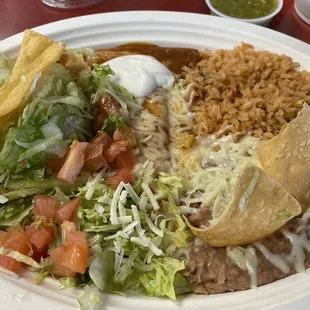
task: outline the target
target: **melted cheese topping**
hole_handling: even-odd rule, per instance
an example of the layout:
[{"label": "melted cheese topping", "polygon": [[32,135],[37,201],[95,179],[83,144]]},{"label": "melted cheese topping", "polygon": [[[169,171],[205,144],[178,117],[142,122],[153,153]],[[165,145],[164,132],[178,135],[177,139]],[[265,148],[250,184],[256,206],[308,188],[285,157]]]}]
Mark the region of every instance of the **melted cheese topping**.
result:
[{"label": "melted cheese topping", "polygon": [[[256,242],[253,244],[272,265],[279,269],[284,273],[289,274],[292,265],[296,272],[305,272],[305,268],[306,252],[310,253],[310,241],[307,237],[305,232],[309,229],[308,221],[310,218],[310,209],[307,211],[300,220],[302,224],[303,230],[299,236],[299,234],[290,232],[286,229],[282,229],[282,233],[286,239],[288,239],[292,246],[291,251],[288,255],[283,253],[279,254],[273,253],[265,246],[260,242]],[[245,248],[241,247],[226,247],[227,255],[233,264],[237,265],[240,269],[248,271],[251,279],[251,287],[255,283],[253,279],[257,279],[257,268],[254,268],[255,264],[247,257],[247,252],[249,247]],[[256,258],[253,260],[256,261],[256,267],[258,260],[255,252]],[[251,255],[255,255],[253,251]]]},{"label": "melted cheese topping", "polygon": [[253,246],[249,245],[247,248],[237,247],[228,247],[226,248],[227,256],[231,259],[232,263],[236,265],[241,269],[248,272],[251,282],[251,287],[256,289],[257,285],[257,269],[258,261],[255,249]]},{"label": "melted cheese topping", "polygon": [[225,136],[218,138],[217,135],[211,135],[206,138],[200,138],[193,149],[186,153],[180,161],[181,164],[177,172],[189,181],[187,192],[183,201],[185,206],[189,207],[193,204],[199,203],[202,206],[207,206],[212,207],[212,211],[213,219],[217,219],[224,211],[231,198],[232,190],[238,178],[245,167],[250,164],[260,166],[259,160],[257,155],[255,149],[260,142],[260,140],[254,137],[247,136],[240,139],[237,135]]}]

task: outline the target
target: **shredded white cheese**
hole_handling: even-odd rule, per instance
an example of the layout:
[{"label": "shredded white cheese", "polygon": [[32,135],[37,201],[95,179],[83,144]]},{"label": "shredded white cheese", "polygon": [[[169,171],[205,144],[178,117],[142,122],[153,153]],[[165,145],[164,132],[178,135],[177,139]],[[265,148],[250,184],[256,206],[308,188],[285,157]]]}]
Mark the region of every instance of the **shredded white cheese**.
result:
[{"label": "shredded white cheese", "polygon": [[132,216],[120,216],[118,219],[120,224],[127,224],[132,222]]},{"label": "shredded white cheese", "polygon": [[118,200],[119,202],[120,195],[124,186],[124,182],[120,182],[120,183],[115,191],[111,204],[110,211],[110,220],[112,225],[114,225],[119,224],[117,214]]},{"label": "shredded white cheese", "polygon": [[135,228],[135,226],[139,223],[136,221],[134,221],[128,225],[124,228],[116,233],[112,235],[105,237],[104,240],[109,240],[114,239],[118,237],[125,238],[125,239],[129,239],[130,234],[133,232],[133,228]]},{"label": "shredded white cheese", "polygon": [[129,183],[125,183],[127,184],[124,184],[124,186],[129,195],[132,199],[137,205],[139,204],[140,200],[139,196],[138,196],[132,187]]},{"label": "shredded white cheese", "polygon": [[149,238],[145,237],[141,238],[137,237],[132,237],[131,236],[130,241],[146,248],[147,248],[157,256],[159,256],[163,255],[163,254],[162,250],[157,247]]},{"label": "shredded white cheese", "polygon": [[154,210],[156,211],[160,209],[160,207],[156,199],[155,198],[155,197],[150,188],[144,181],[142,184],[142,188],[147,196]]},{"label": "shredded white cheese", "polygon": [[163,231],[159,229],[159,228],[154,225],[154,224],[146,214],[146,221],[148,225],[152,232],[160,237],[163,237]]},{"label": "shredded white cheese", "polygon": [[145,232],[146,231],[142,229],[141,224],[139,212],[136,206],[134,205],[132,205],[131,208],[133,213],[133,217],[136,222],[137,220],[137,224],[135,228],[139,237],[141,238],[144,234]]},{"label": "shredded white cheese", "polygon": [[88,189],[85,195],[85,198],[88,200],[90,200],[92,197],[94,193],[95,189],[95,185],[99,183],[103,177],[103,173],[104,171],[102,170],[96,175],[94,179],[90,180],[86,183],[86,187],[88,187]]}]

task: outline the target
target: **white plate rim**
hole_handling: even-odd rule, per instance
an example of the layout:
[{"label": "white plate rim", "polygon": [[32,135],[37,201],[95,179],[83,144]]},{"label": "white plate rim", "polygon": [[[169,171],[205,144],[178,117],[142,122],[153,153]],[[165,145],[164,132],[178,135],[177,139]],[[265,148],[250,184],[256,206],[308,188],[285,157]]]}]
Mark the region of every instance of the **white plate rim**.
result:
[{"label": "white plate rim", "polygon": [[[34,30],[49,36],[54,39],[60,40],[70,34],[85,30],[90,31],[103,25],[116,26],[124,30],[124,23],[130,27],[136,23],[137,28],[133,27],[133,31],[141,26],[150,24],[160,32],[166,27],[155,23],[164,23],[169,28],[185,25],[192,29],[199,33],[199,27],[208,27],[212,35],[218,31],[226,32],[221,36],[228,40],[229,35],[236,35],[236,33],[241,37],[250,38],[254,42],[265,42],[280,51],[282,49],[298,58],[310,69],[310,46],[303,42],[278,32],[261,27],[232,20],[224,19],[207,15],[189,13],[154,11],[129,11],[125,12],[103,13],[71,18],[55,22],[34,28]],[[296,309],[305,309],[310,300],[310,293],[305,292],[310,289],[309,272],[305,275],[301,274],[295,275],[266,286],[261,287],[255,291],[248,291],[209,296],[193,296],[182,298],[177,303],[160,299],[148,299],[137,297],[126,299],[115,296],[106,296],[107,301],[107,309],[145,309],[146,305],[150,309],[199,309],[207,307],[211,309],[247,309],[250,302],[252,309],[291,309],[292,305]],[[0,307],[5,305],[4,309],[18,309],[22,305],[24,310],[37,309],[44,303],[46,310],[56,307],[60,309],[74,309],[75,291],[69,299],[64,295],[48,290],[44,286],[38,287],[28,284],[25,279],[16,281],[5,276],[0,278],[0,284],[5,288],[0,300]],[[21,33],[0,41],[0,51],[6,52],[10,55],[15,56],[22,38]],[[48,286],[55,290],[55,284],[48,281]],[[77,43],[77,41],[71,40],[74,48]],[[277,294],[281,286],[281,295]]]}]

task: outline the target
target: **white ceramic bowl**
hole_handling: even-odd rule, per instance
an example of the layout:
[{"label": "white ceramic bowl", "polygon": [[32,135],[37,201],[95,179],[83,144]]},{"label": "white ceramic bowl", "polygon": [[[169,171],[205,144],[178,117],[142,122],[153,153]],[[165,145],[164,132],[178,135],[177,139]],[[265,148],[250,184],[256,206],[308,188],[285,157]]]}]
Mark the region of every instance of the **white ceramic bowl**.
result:
[{"label": "white ceramic bowl", "polygon": [[295,9],[298,16],[305,22],[310,25],[310,0],[295,0]]},{"label": "white ceramic bowl", "polygon": [[[210,9],[212,15],[218,16],[231,19],[237,20],[254,24],[264,26],[268,26],[274,16],[278,14],[281,10],[283,6],[283,0],[278,0],[278,7],[270,14],[261,18],[247,19],[236,18],[222,13],[222,12],[219,11],[212,5],[210,0],[205,0],[206,3]],[[310,1],[310,0],[304,0],[304,2],[309,1]]]}]

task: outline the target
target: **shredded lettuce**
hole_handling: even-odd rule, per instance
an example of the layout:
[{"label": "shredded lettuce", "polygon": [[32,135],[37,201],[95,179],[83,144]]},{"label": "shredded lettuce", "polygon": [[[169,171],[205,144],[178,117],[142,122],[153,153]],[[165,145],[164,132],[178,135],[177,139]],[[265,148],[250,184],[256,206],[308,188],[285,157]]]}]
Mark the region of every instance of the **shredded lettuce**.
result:
[{"label": "shredded lettuce", "polygon": [[0,153],[0,160],[1,166],[7,169],[13,174],[20,174],[30,170],[42,168],[46,166],[47,160],[62,157],[67,151],[70,140],[76,139],[82,141],[89,137],[92,131],[92,117],[89,104],[81,89],[77,86],[68,72],[60,64],[54,64],[48,71],[48,72],[40,77],[34,90],[31,98],[28,99],[28,103],[21,116],[16,127],[12,127],[5,136],[3,148]]},{"label": "shredded lettuce", "polygon": [[21,262],[27,265],[37,269],[42,269],[46,267],[49,263],[49,261],[47,260],[41,260],[41,263],[38,263],[30,257],[26,255],[22,254],[17,251],[12,250],[1,247],[0,248],[0,255],[1,255],[13,258],[14,259],[19,262]]},{"label": "shredded lettuce", "polygon": [[31,283],[37,285],[38,285],[42,284],[45,279],[50,273],[49,271],[42,271],[37,273],[35,278],[31,280]]},{"label": "shredded lettuce", "polygon": [[89,97],[94,104],[96,102],[105,95],[108,94],[114,97],[121,105],[124,110],[128,110],[127,107],[134,109],[140,108],[135,101],[131,94],[124,88],[118,84],[113,82],[113,77],[114,73],[109,66],[103,66],[95,64],[93,69],[91,73],[86,72],[80,76],[79,83],[88,93]]},{"label": "shredded lettuce", "polygon": [[80,305],[80,309],[83,310],[99,310],[101,307],[103,303],[102,301],[102,297],[98,289],[95,285],[89,285],[84,288],[84,293],[78,300],[78,304]]},{"label": "shredded lettuce", "polygon": [[77,279],[74,277],[62,277],[64,278],[59,278],[59,281],[61,285],[60,285],[59,289],[71,288],[76,286],[77,282]]},{"label": "shredded lettuce", "polygon": [[179,295],[191,292],[191,289],[189,283],[187,279],[183,274],[179,272],[177,273],[176,273],[174,281],[175,294],[178,295]]},{"label": "shredded lettuce", "polygon": [[111,137],[117,128],[121,128],[125,123],[124,119],[123,117],[119,117],[119,118],[112,114],[110,114],[107,119],[105,119],[104,123],[101,129],[108,133]]},{"label": "shredded lettuce", "polygon": [[191,236],[191,234],[182,218],[178,207],[172,202],[163,201],[163,209],[165,213],[168,218],[167,223],[168,228],[169,229],[165,230],[163,241],[163,247],[166,251],[172,244],[174,250],[177,248],[187,248],[190,244],[188,240]]},{"label": "shredded lettuce", "polygon": [[152,259],[152,264],[153,270],[150,272],[144,273],[139,277],[138,282],[143,286],[146,295],[151,296],[159,296],[157,297],[166,296],[171,299],[175,300],[176,296],[174,287],[174,283],[175,277],[177,272],[182,270],[185,268],[184,263],[176,259],[165,257],[165,258]]},{"label": "shredded lettuce", "polygon": [[33,208],[33,205],[31,204],[22,203],[18,204],[8,203],[0,208],[0,226],[3,227],[9,227],[14,226],[20,223],[25,217],[29,215],[29,214]]},{"label": "shredded lettuce", "polygon": [[94,72],[98,75],[104,77],[111,76],[115,75],[114,71],[111,69],[109,65],[102,65],[94,64],[93,69]]},{"label": "shredded lettuce", "polygon": [[174,175],[168,173],[160,172],[157,181],[157,185],[159,196],[161,199],[165,199],[169,198],[178,199],[179,193],[179,192],[183,190],[184,186],[184,181],[181,177]]},{"label": "shredded lettuce", "polygon": [[170,185],[169,186],[181,189],[183,188],[182,178],[178,176],[169,174],[167,173],[161,172],[159,173],[158,182],[159,182],[166,185]]},{"label": "shredded lettuce", "polygon": [[89,268],[89,275],[92,280],[94,283],[100,290],[105,291],[111,291],[111,286],[112,280],[114,276],[114,267],[115,259],[114,252],[106,250],[100,255],[96,255],[96,256],[91,264]]}]

